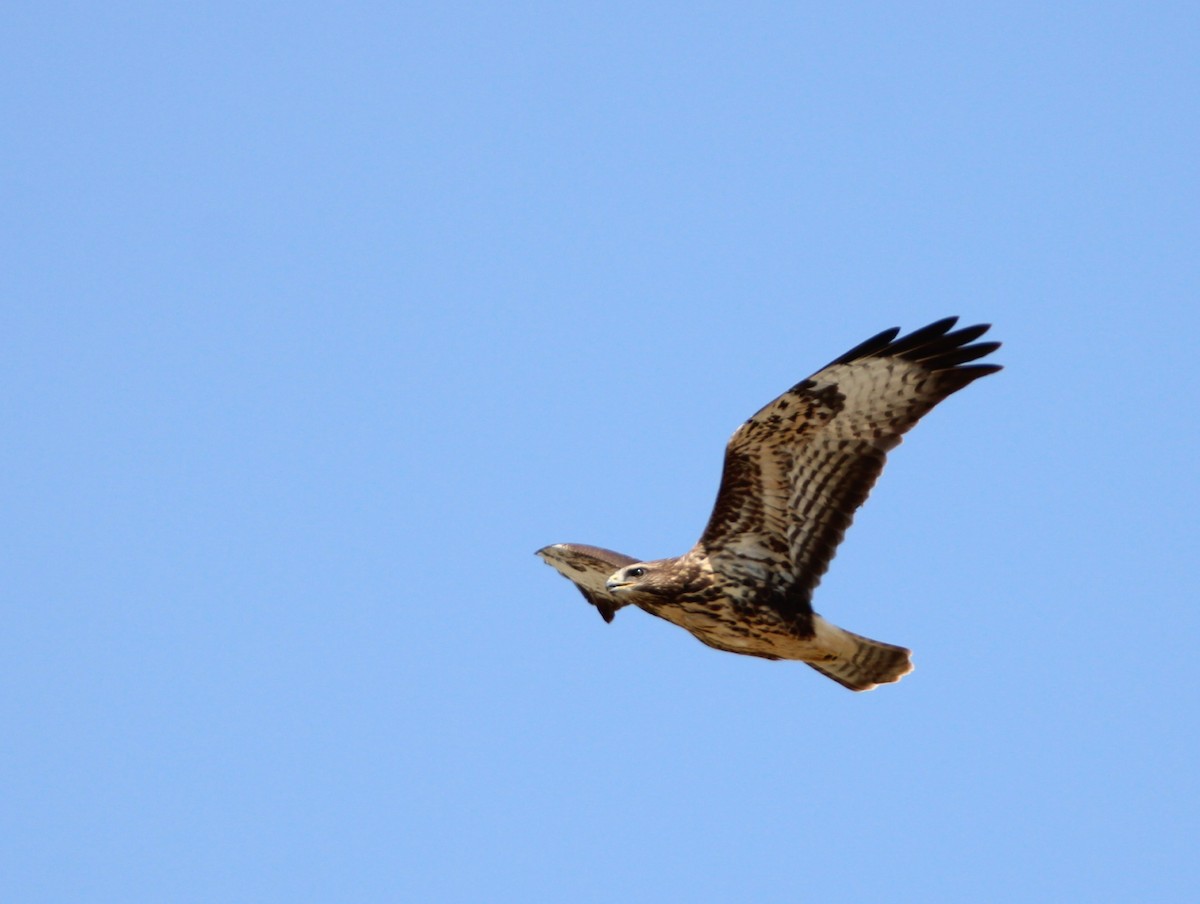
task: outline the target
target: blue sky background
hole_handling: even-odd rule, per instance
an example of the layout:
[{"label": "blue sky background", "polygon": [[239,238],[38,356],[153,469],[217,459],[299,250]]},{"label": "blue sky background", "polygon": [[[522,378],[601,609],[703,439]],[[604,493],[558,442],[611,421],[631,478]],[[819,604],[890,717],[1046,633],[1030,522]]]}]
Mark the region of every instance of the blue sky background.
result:
[{"label": "blue sky background", "polygon": [[[0,29],[4,235],[0,369],[3,585],[0,897],[10,901],[1182,901],[1200,886],[1196,558],[1197,330],[1200,325],[1200,13],[1194,3],[9,4]],[[817,596],[817,609],[847,628],[914,648],[917,670],[898,685],[855,696],[800,665],[722,655],[641,612],[623,611],[611,627],[532,552],[548,542],[587,541],[647,558],[682,553],[700,533],[716,491],[724,441],[742,419],[818,366],[885,326],[916,327],[948,313],[994,324],[1005,370],[946,402],[898,450]]]}]

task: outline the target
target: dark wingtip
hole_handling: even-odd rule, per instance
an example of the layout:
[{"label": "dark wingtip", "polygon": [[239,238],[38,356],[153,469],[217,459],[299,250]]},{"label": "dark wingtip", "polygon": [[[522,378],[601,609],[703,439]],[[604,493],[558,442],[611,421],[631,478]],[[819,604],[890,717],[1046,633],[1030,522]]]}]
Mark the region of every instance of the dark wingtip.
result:
[{"label": "dark wingtip", "polygon": [[832,364],[846,364],[866,357],[897,357],[920,364],[931,371],[959,370],[974,379],[1002,369],[997,365],[962,365],[991,354],[1002,345],[998,342],[975,342],[991,328],[991,324],[978,324],[953,330],[959,318],[953,316],[943,318],[898,338],[899,329],[888,330],[862,343],[835,360]]},{"label": "dark wingtip", "polygon": [[846,363],[876,354],[890,344],[900,332],[900,327],[892,327],[875,335],[849,350],[830,363],[827,367]]},{"label": "dark wingtip", "polygon": [[618,607],[611,600],[583,589],[579,588],[587,601],[593,605],[606,623],[611,623],[614,619]]}]

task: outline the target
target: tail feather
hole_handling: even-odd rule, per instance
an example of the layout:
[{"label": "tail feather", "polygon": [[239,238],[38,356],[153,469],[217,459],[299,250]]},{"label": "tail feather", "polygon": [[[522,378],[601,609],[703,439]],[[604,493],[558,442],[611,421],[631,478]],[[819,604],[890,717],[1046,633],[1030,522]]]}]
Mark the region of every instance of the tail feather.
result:
[{"label": "tail feather", "polygon": [[855,691],[870,690],[879,685],[895,682],[913,670],[910,649],[873,640],[841,629],[815,616],[818,621],[817,638],[830,641],[825,645],[833,657],[819,662],[807,662],[811,667],[845,687]]}]

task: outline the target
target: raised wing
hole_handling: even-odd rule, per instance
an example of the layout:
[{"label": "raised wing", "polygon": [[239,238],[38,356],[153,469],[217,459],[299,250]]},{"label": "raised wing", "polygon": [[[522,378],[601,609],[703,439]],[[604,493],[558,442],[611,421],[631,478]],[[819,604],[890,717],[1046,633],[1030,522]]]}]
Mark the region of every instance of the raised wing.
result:
[{"label": "raised wing", "polygon": [[903,434],[941,400],[981,377],[1001,369],[998,365],[968,363],[993,352],[1000,343],[975,341],[990,328],[988,324],[951,331],[958,319],[952,316],[898,339],[899,328],[884,331],[849,351],[757,412],[735,432],[727,447],[721,485],[711,518],[697,545],[729,585],[741,588],[745,603],[769,604],[791,619],[811,613],[811,597],[860,505],[864,502],[881,471],[888,451],[898,445]]},{"label": "raised wing", "polygon": [[606,622],[612,622],[616,611],[627,603],[616,599],[606,588],[606,579],[619,569],[639,561],[631,557],[605,549],[581,544],[557,544],[538,550],[536,554],[575,584],[589,603],[596,607]]}]

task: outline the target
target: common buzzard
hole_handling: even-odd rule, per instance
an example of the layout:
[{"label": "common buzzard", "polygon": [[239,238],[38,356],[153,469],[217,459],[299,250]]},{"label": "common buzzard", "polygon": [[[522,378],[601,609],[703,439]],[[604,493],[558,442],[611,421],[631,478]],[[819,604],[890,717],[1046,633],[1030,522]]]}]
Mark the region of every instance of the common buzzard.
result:
[{"label": "common buzzard", "polygon": [[997,350],[999,342],[976,342],[990,325],[952,329],[958,320],[951,316],[898,339],[899,328],[887,330],[858,345],[757,412],[735,432],[727,445],[719,493],[708,524],[695,547],[680,557],[646,562],[594,546],[561,543],[540,549],[537,555],[573,582],[608,622],[618,609],[631,604],[683,628],[709,646],[734,653],[802,661],[849,689],[861,691],[898,680],[912,669],[909,649],[868,639],[837,627],[812,611],[811,597],[846,531],[884,466],[886,453],[900,443],[902,435],[939,402],[979,378],[1000,370],[997,364],[968,364]]}]

